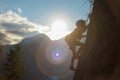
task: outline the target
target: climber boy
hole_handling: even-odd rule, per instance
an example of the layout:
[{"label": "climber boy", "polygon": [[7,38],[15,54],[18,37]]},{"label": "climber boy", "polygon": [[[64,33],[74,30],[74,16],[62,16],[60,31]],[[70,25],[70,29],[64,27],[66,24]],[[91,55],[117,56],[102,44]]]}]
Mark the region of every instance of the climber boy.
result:
[{"label": "climber boy", "polygon": [[84,32],[85,32],[87,28],[86,23],[84,20],[78,20],[76,23],[77,28],[71,33],[65,37],[65,40],[69,46],[69,47],[71,50],[73,54],[71,61],[70,71],[71,70],[75,71],[76,70],[73,65],[75,59],[78,59],[79,55],[76,50],[76,46],[81,46],[82,49],[82,46],[86,45],[85,44],[79,41],[82,39],[80,38],[87,37],[82,35],[83,33]]}]

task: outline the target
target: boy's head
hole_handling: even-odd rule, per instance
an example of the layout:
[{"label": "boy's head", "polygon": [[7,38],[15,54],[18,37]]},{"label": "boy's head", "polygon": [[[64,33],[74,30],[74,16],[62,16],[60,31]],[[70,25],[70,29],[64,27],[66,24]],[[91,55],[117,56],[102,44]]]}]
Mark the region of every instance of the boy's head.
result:
[{"label": "boy's head", "polygon": [[77,28],[78,27],[81,27],[85,25],[87,23],[83,20],[78,20],[76,23]]}]

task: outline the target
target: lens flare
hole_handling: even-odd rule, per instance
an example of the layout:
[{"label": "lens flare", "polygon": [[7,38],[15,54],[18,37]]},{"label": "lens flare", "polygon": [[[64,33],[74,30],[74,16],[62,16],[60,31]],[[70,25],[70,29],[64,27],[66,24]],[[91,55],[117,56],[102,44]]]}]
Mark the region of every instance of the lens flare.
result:
[{"label": "lens flare", "polygon": [[55,57],[60,57],[60,53],[56,52],[58,53],[55,53]]},{"label": "lens flare", "polygon": [[[45,49],[41,50],[38,48],[37,51],[38,49],[37,53],[38,52],[36,56],[36,59],[39,70],[45,75],[49,77],[54,77],[52,76],[59,78],[64,78],[72,74],[72,73],[69,69],[69,64],[67,63],[68,57],[69,59],[68,55],[69,55],[66,49],[66,47],[61,44],[52,43],[48,45]],[[57,78],[52,78],[53,80]],[[41,45],[40,46],[41,48]],[[43,48],[43,45],[42,46]]]}]

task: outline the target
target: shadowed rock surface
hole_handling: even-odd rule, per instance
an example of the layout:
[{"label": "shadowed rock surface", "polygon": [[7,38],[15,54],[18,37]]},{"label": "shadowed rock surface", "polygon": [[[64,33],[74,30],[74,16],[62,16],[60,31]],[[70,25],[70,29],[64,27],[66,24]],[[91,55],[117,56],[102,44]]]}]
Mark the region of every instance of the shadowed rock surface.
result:
[{"label": "shadowed rock surface", "polygon": [[95,0],[93,6],[94,4],[93,9],[90,18],[90,22],[88,27],[89,27],[87,35],[87,42],[86,47],[82,53],[81,52],[80,60],[78,65],[77,70],[74,76],[74,80],[120,80],[120,75],[119,77],[120,71],[120,35],[120,25],[119,27],[120,19],[120,9],[119,11],[120,5],[120,1],[118,0]]}]

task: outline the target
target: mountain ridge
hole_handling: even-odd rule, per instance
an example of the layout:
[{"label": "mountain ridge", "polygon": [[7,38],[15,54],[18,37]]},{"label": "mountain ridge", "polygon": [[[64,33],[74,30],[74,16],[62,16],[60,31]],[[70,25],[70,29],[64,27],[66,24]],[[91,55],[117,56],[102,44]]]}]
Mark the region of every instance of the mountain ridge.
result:
[{"label": "mountain ridge", "polygon": [[[49,80],[53,78],[54,77],[58,78],[60,80],[72,80],[72,79],[74,72],[70,71],[69,68],[71,56],[71,53],[69,53],[69,49],[68,46],[64,40],[65,39],[63,39],[52,41],[47,35],[43,34],[38,34],[38,35],[30,37],[24,39],[19,43],[22,47],[22,49],[23,53],[24,53],[22,58],[23,60],[24,65],[27,70],[27,71],[23,76],[23,80],[40,80],[38,79],[45,80]],[[55,51],[59,51],[62,56],[59,60],[53,55],[57,52]],[[6,45],[4,48],[8,47],[7,50],[8,48],[7,52],[8,51],[10,50],[8,49],[14,45],[9,45],[9,47]],[[3,53],[5,53],[4,56],[7,53],[6,50],[4,49]]]}]

